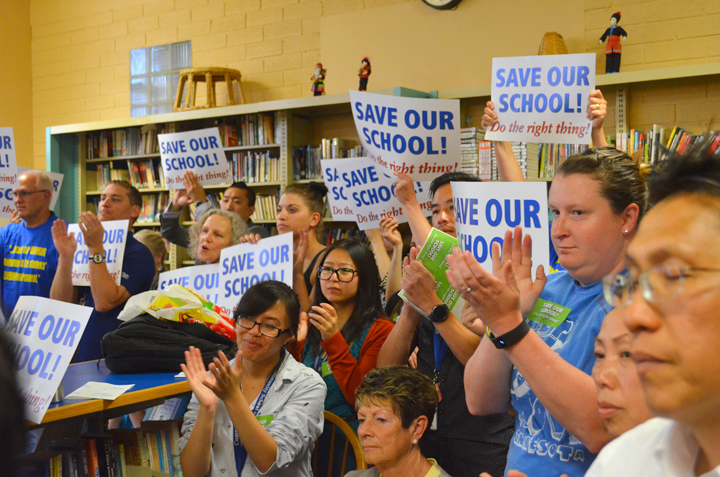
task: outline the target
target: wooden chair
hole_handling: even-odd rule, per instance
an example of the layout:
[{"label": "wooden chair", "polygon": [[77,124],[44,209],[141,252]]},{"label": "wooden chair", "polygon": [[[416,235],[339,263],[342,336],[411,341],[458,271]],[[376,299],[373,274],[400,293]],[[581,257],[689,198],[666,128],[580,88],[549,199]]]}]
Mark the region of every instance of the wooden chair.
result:
[{"label": "wooden chair", "polygon": [[[330,448],[322,450],[329,453],[329,460],[328,464],[327,475],[335,477],[332,473],[333,467],[333,459],[335,456],[335,439],[338,428],[345,437],[345,444],[342,454],[343,458],[340,477],[344,476],[348,472],[352,470],[360,470],[368,468],[361,448],[359,439],[357,434],[350,425],[341,418],[334,414],[326,410],[324,413],[324,418],[326,422],[331,424]],[[357,463],[356,469],[346,469],[348,452],[351,446]],[[316,445],[312,459],[313,474],[318,475],[318,446]]]},{"label": "wooden chair", "polygon": [[[244,97],[241,80],[241,73],[237,70],[227,68],[211,67],[203,67],[199,68],[191,68],[182,70],[179,74],[179,81],[173,111],[185,111],[198,109],[213,108],[217,106],[216,101],[216,97],[215,86],[217,82],[225,82],[227,86],[229,105],[244,104]],[[207,100],[205,105],[195,105],[197,84],[202,82],[206,83],[207,93]],[[239,98],[235,97],[234,83],[236,82],[239,88]]]}]

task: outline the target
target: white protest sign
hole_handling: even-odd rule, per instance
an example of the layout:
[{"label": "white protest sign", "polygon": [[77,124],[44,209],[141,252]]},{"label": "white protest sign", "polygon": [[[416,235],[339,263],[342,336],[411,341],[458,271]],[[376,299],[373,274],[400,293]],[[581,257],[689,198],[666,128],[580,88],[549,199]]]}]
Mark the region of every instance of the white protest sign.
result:
[{"label": "white protest sign", "polygon": [[231,173],[217,127],[207,129],[176,133],[158,135],[162,164],[168,189],[183,189],[182,177],[186,170],[194,171],[201,185],[210,185],[231,182]]},{"label": "white protest sign", "polygon": [[[62,185],[64,175],[60,173],[50,172],[45,172],[52,178],[53,184],[52,195],[50,205],[50,210],[54,210]],[[27,167],[17,166],[18,176],[26,172],[32,171],[36,171],[35,169],[25,168]]]},{"label": "white protest sign", "polygon": [[321,160],[321,164],[323,179],[325,184],[328,189],[328,199],[333,219],[337,221],[355,221],[355,215],[350,204],[350,200],[344,186],[346,183],[341,178],[337,170],[338,164],[344,170],[348,170],[359,169],[363,165],[367,163],[368,158],[350,158],[348,159],[339,159]]},{"label": "white protest sign", "polygon": [[460,162],[460,117],[459,100],[418,99],[350,91],[351,106],[356,127],[363,146],[368,151],[368,155],[380,169],[391,175],[395,172],[405,173],[415,180],[429,181],[446,172],[453,172],[459,170]]},{"label": "white protest sign", "polygon": [[215,305],[219,297],[220,288],[219,285],[219,264],[210,264],[208,265],[199,265],[187,267],[183,267],[178,269],[161,273],[158,278],[158,289],[162,290],[167,288],[174,284],[182,286],[189,289],[206,298]]},{"label": "white protest sign", "polygon": [[40,423],[51,402],[52,398],[59,386],[76,349],[92,312],[92,308],[39,297],[21,296],[5,329],[13,344],[12,352],[15,357],[18,383],[25,406],[26,416],[31,422]]},{"label": "white protest sign", "polygon": [[[396,198],[394,190],[395,176],[384,173],[373,161],[367,158],[362,158],[352,162],[342,161],[335,168],[349,202],[349,206],[353,211],[353,218],[357,223],[360,230],[365,230],[379,227],[380,220],[386,217],[393,217],[400,223],[406,223],[407,219],[400,201]],[[426,215],[430,215],[430,201],[428,197],[429,182],[414,182],[416,195],[421,208]]]},{"label": "white protest sign", "polygon": [[281,281],[292,287],[293,247],[292,232],[263,239],[256,244],[245,243],[223,249],[220,258],[220,296],[215,304],[221,307],[231,317],[241,297],[249,287],[261,281],[272,280]]},{"label": "white protest sign", "polygon": [[2,195],[0,195],[0,217],[10,218],[12,212],[15,208],[13,200],[12,190],[17,184],[17,167],[15,145],[13,130],[11,127],[0,127],[0,190],[2,190]]},{"label": "white protest sign", "polygon": [[498,243],[502,249],[505,232],[519,225],[523,230],[523,235],[530,235],[532,239],[532,266],[542,265],[547,274],[549,270],[549,229],[546,184],[542,182],[452,182],[452,187],[456,229],[458,233],[458,244],[461,249],[470,251],[487,271],[492,272],[492,243]]},{"label": "white protest sign", "polygon": [[[116,284],[120,285],[121,281],[122,267],[129,221],[127,220],[118,220],[101,222],[104,229],[103,245],[108,271],[113,278]],[[84,240],[83,231],[78,224],[68,224],[68,231],[73,233],[78,244],[73,261],[72,280],[74,286],[90,286],[89,269],[89,262],[90,258],[88,247]]]},{"label": "white protest sign", "polygon": [[590,93],[595,89],[595,54],[574,54],[500,58],[493,58],[491,96],[499,121],[486,132],[485,139],[496,141],[518,141],[540,143],[590,144],[592,126],[585,114]]}]

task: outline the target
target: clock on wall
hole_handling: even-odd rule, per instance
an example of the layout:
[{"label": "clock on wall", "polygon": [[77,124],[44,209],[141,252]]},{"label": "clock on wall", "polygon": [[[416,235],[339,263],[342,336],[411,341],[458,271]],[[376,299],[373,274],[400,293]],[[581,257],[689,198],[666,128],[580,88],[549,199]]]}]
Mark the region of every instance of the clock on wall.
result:
[{"label": "clock on wall", "polygon": [[457,7],[462,0],[422,0],[425,4],[433,8],[440,10],[448,10]]}]

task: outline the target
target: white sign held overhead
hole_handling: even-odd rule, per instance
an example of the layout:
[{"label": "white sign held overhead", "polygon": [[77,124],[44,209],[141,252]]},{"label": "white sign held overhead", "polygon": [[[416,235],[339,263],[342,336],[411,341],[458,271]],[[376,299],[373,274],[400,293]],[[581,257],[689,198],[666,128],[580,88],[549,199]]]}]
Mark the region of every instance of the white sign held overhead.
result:
[{"label": "white sign held overhead", "polygon": [[12,353],[15,357],[18,383],[25,406],[26,418],[37,424],[41,422],[51,402],[52,398],[59,386],[76,349],[92,312],[92,308],[39,297],[21,296],[5,329],[9,338],[13,343]]},{"label": "white sign held overhead", "polygon": [[390,175],[397,173],[407,174],[415,180],[430,181],[442,174],[459,170],[460,164],[460,123],[459,100],[421,99],[383,95],[354,91],[350,91],[351,107],[357,131],[363,146],[371,159],[379,169]]},{"label": "white sign held overhead", "polygon": [[496,141],[517,141],[542,143],[590,144],[592,124],[587,118],[586,109],[590,93],[595,89],[595,54],[573,54],[500,58],[493,58],[492,67],[491,98],[499,121],[486,132],[485,139]]},{"label": "white sign held overhead", "polygon": [[182,181],[184,172],[188,170],[195,173],[201,185],[211,185],[231,182],[231,173],[217,127],[207,129],[176,133],[157,135],[161,154],[161,160],[168,190],[185,188]]}]

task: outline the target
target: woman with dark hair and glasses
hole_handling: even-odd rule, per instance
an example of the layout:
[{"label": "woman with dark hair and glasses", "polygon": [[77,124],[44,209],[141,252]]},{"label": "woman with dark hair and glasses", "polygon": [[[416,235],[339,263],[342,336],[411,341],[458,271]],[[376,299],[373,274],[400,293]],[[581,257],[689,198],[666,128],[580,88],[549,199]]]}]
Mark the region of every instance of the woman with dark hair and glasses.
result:
[{"label": "woman with dark hair and glasses", "polygon": [[357,430],[357,418],[355,408],[355,391],[365,374],[376,367],[378,353],[393,326],[391,321],[383,317],[379,293],[379,272],[372,252],[368,246],[356,240],[340,240],[328,247],[317,268],[317,276],[320,286],[314,288],[315,300],[308,315],[310,322],[301,321],[298,337],[298,343],[294,352],[295,356],[322,376],[328,388],[325,409],[345,419]]},{"label": "woman with dark hair and glasses", "polygon": [[183,474],[188,477],[204,476],[243,477],[266,475],[276,477],[312,476],[310,461],[315,442],[323,428],[323,404],[327,388],[319,376],[292,358],[285,350],[285,345],[296,336],[301,316],[297,295],[286,284],[276,281],[264,281],[250,287],[242,297],[235,312],[238,353],[232,362],[221,352],[206,372],[199,350],[192,347],[185,353],[186,364],[182,366],[193,393],[184,421],[179,444]]}]

